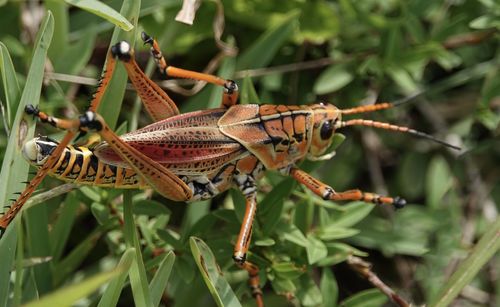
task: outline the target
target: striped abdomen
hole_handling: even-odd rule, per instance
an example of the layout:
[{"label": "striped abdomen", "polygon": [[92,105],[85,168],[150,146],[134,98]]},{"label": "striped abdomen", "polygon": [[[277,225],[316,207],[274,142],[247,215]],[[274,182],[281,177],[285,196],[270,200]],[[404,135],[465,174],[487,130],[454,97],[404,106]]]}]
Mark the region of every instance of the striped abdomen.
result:
[{"label": "striped abdomen", "polygon": [[[64,181],[105,187],[126,188],[145,188],[147,185],[143,178],[137,175],[133,169],[107,164],[99,160],[90,149],[83,147],[76,147],[68,145],[57,162],[50,170],[48,174]],[[46,137],[38,137],[24,144],[23,154],[28,161],[34,166],[41,167],[50,154],[59,143]]]}]

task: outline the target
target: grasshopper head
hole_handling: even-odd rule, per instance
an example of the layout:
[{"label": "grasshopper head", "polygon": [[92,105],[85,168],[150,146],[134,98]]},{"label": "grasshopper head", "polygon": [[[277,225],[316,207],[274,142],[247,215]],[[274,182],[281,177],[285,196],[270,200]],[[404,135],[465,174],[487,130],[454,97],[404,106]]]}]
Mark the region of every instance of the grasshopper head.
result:
[{"label": "grasshopper head", "polygon": [[336,124],[341,121],[341,112],[338,108],[331,104],[318,103],[312,106],[314,113],[314,121],[311,146],[309,152],[312,157],[318,157],[324,154],[325,152],[330,146],[332,142],[335,129],[337,128]]},{"label": "grasshopper head", "polygon": [[31,164],[35,166],[42,166],[55,148],[59,145],[57,142],[47,137],[37,137],[25,143],[22,150],[22,153],[25,159]]}]

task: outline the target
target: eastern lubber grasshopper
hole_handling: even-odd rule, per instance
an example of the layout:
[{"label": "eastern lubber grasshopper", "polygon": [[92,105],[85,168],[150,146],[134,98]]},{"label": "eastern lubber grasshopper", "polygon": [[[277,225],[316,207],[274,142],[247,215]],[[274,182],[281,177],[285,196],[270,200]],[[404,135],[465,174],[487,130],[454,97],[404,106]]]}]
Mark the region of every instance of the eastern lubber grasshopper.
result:
[{"label": "eastern lubber grasshopper", "polygon": [[[88,111],[75,120],[60,119],[50,116],[31,106],[26,107],[26,113],[67,132],[64,138],[59,142],[43,137],[35,138],[24,145],[23,153],[30,163],[39,168],[38,172],[11,207],[0,219],[0,229],[5,229],[16,215],[47,173],[65,181],[98,186],[121,188],[152,188],[168,199],[180,201],[192,201],[211,198],[235,185],[244,195],[246,200],[246,211],[234,249],[233,258],[237,265],[248,272],[250,278],[249,282],[258,305],[263,305],[257,266],[246,260],[252,229],[252,224],[257,207],[256,196],[256,183],[266,170],[275,170],[290,176],[325,200],[360,200],[377,204],[390,204],[399,209],[405,205],[405,200],[399,197],[382,196],[357,190],[338,192],[297,167],[296,163],[306,158],[317,159],[327,159],[332,156],[327,151],[337,129],[353,125],[359,125],[409,133],[448,145],[424,133],[405,127],[361,119],[342,121],[342,116],[392,108],[395,104],[385,103],[342,110],[331,104],[319,103],[306,106],[271,105],[237,105],[238,88],[235,82],[209,75],[168,66],[155,40],[143,33],[142,38],[146,44],[151,45],[151,51],[161,71],[171,77],[195,79],[222,86],[224,93],[220,108],[181,114],[170,97],[143,73],[134,59],[134,53],[129,44],[123,41],[113,46],[107,58],[106,69],[96,94],[92,100]],[[124,63],[128,76],[155,123],[119,137],[110,129],[96,110],[107,87],[117,59]],[[97,133],[105,141],[90,148],[70,146],[70,141],[79,133]]]}]

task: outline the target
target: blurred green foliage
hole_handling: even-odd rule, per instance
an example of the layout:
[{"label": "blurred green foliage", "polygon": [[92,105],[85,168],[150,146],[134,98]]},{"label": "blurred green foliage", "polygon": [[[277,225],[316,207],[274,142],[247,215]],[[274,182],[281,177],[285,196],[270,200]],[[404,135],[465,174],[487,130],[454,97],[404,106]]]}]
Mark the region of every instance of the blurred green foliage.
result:
[{"label": "blurred green foliage", "polygon": [[[468,306],[499,303],[498,272],[494,271],[495,250],[499,249],[498,223],[500,145],[500,55],[499,50],[500,4],[492,0],[433,1],[429,0],[297,1],[223,0],[225,26],[221,39],[231,48],[238,48],[237,56],[224,56],[213,73],[239,82],[242,103],[305,104],[325,100],[343,108],[380,101],[393,101],[422,92],[407,105],[366,116],[373,119],[414,127],[464,148],[458,152],[412,136],[363,128],[342,131],[347,137],[332,160],[321,162],[304,162],[301,166],[339,191],[352,188],[405,197],[411,203],[400,212],[359,202],[337,204],[321,200],[292,181],[276,173],[268,173],[260,184],[259,205],[248,259],[260,266],[265,302],[272,306],[302,305],[307,306],[380,306],[388,299],[344,263],[350,255],[362,256],[374,264],[373,270],[400,295],[413,303],[445,302],[443,292],[452,288],[462,294],[457,301]],[[185,204],[173,203],[147,191],[124,192],[118,190],[81,187],[64,195],[52,197],[23,213],[23,224],[17,218],[0,242],[0,305],[13,306],[50,294],[49,305],[70,304],[79,297],[78,305],[150,305],[185,306],[215,304],[209,292],[225,289],[227,296],[219,295],[219,303],[235,302],[230,290],[245,305],[254,304],[246,283],[248,276],[231,262],[232,249],[244,212],[244,200],[238,191],[232,191],[207,202]],[[47,113],[70,118],[86,109],[94,86],[84,84],[99,77],[109,44],[120,39],[138,41],[142,29],[157,38],[171,65],[201,71],[220,51],[215,41],[213,23],[217,14],[217,1],[202,1],[192,27],[174,21],[182,2],[172,0],[104,1],[117,12],[105,9],[99,1],[0,2],[0,98],[2,105],[0,148],[3,181],[0,197],[6,203],[26,175],[27,164],[20,160],[17,133],[24,103],[37,103],[42,79],[33,72],[46,71],[38,105]],[[125,91],[125,71],[120,67],[101,113],[121,131],[150,123],[133,91]],[[222,90],[208,85],[195,95],[187,97],[169,91],[183,112],[218,106]],[[155,71],[147,49],[138,42],[135,56],[147,73]],[[198,270],[193,254],[210,259],[208,275]],[[46,178],[42,187],[49,195],[60,182]],[[42,125],[39,133],[57,138],[61,133]],[[467,277],[462,284],[450,277],[454,271]],[[112,22],[125,28],[138,24],[129,34],[114,27]],[[468,269],[458,265],[467,256],[473,265]],[[218,278],[214,260],[223,272],[223,281]],[[484,234],[484,238],[472,254],[471,248]],[[48,57],[44,64],[42,50],[48,47]],[[153,79],[163,82],[161,76],[153,72]],[[36,44],[37,35],[48,40]]]}]

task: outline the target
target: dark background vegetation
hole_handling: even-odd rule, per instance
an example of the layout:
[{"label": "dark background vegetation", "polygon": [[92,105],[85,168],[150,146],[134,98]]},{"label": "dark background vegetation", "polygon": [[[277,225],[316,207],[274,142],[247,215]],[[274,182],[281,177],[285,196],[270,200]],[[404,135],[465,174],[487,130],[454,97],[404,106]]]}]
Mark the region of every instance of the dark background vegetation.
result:
[{"label": "dark background vegetation", "polygon": [[[142,1],[138,27],[158,39],[170,65],[232,77],[241,85],[243,103],[260,103],[305,104],[326,100],[342,108],[385,101],[395,101],[421,92],[409,103],[395,109],[367,114],[366,118],[410,126],[462,147],[461,152],[408,135],[365,128],[351,128],[341,131],[346,137],[332,160],[302,165],[338,191],[354,188],[406,198],[410,204],[400,211],[361,203],[339,204],[325,203],[290,180],[271,172],[260,184],[260,204],[249,259],[261,266],[265,301],[274,306],[301,305],[383,305],[387,299],[344,263],[349,255],[365,256],[378,276],[407,301],[419,304],[440,300],[442,288],[486,231],[496,224],[500,194],[500,148],[498,139],[500,116],[499,40],[500,4],[492,0],[434,1],[347,1],[222,1],[223,15],[214,1],[202,1],[192,27],[173,21],[181,5],[180,1]],[[126,248],[121,224],[117,222],[122,215],[121,191],[84,187],[51,199],[36,208],[40,217],[36,221],[47,235],[47,254],[33,254],[29,228],[22,242],[26,261],[20,290],[11,285],[10,299],[26,302],[114,266]],[[40,108],[50,114],[71,118],[87,107],[111,40],[112,24],[96,15],[58,1],[39,2],[0,1],[0,39],[11,56],[22,89],[25,81],[39,24],[49,8],[54,15],[55,30],[45,66]],[[149,191],[133,193],[134,214],[140,233],[142,254],[148,276],[152,276],[163,254],[173,249],[176,257],[162,304],[172,307],[213,303],[189,248],[189,236],[198,236],[210,246],[226,278],[244,304],[253,304],[246,285],[246,274],[232,265],[231,254],[242,213],[241,197],[235,192],[226,193],[209,202],[186,204],[172,203]],[[167,82],[157,72],[136,31],[136,56],[141,66],[165,87],[184,112],[218,106],[220,91],[208,85],[191,97],[193,84]],[[457,306],[495,306],[498,302],[498,254],[486,263],[453,303]],[[124,104],[106,107],[121,133],[150,123],[131,89],[125,92]],[[0,152],[4,156],[11,125],[4,107]],[[135,304],[127,282],[118,303],[123,306]],[[83,305],[96,305],[103,288],[79,302]],[[46,192],[62,183],[46,178],[42,189]],[[37,131],[57,138],[61,133],[44,126]],[[222,31],[223,48],[215,43],[214,29]],[[4,105],[8,90],[3,83],[1,100]],[[119,12],[121,1],[106,2]],[[225,20],[225,27],[221,24],[213,25],[214,20]],[[40,280],[50,280],[40,287]],[[38,258],[44,264],[34,265]]]}]

